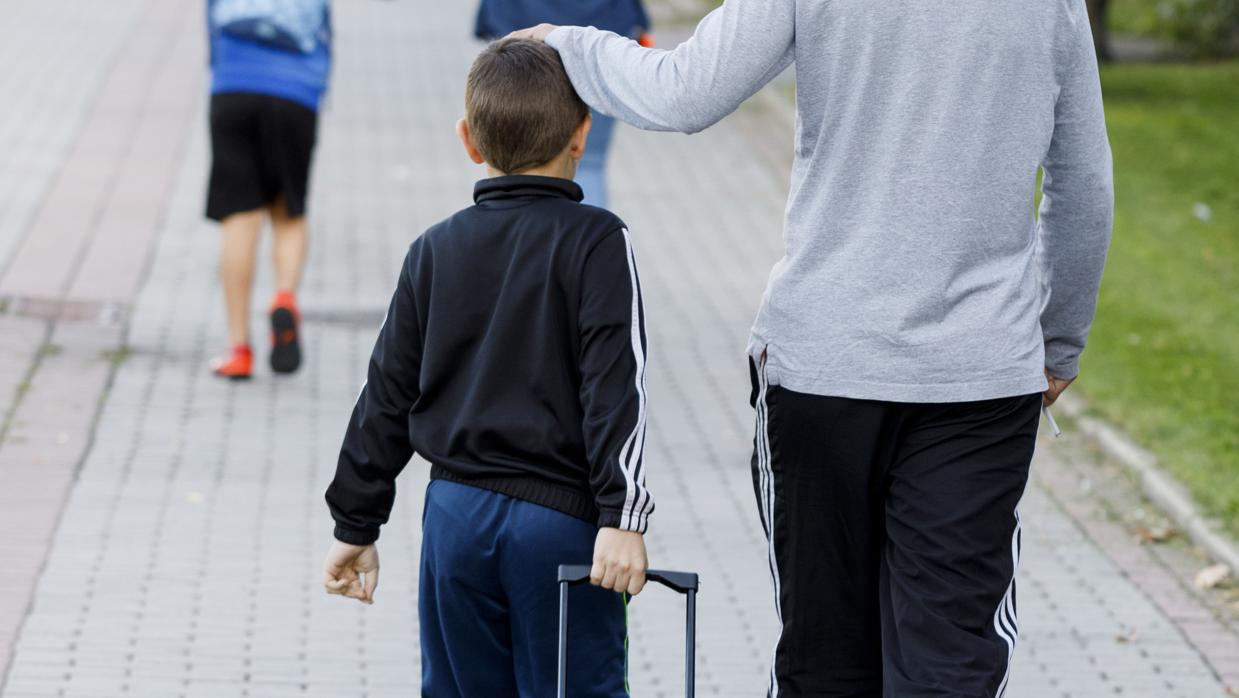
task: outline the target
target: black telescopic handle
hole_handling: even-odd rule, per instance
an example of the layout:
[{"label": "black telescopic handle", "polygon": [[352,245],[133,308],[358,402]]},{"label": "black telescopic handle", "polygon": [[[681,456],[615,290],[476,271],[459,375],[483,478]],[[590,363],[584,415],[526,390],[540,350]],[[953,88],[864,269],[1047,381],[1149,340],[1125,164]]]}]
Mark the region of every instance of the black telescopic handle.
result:
[{"label": "black telescopic handle", "polygon": [[[685,694],[687,698],[695,698],[695,651],[696,595],[699,589],[699,579],[696,573],[661,570],[647,570],[646,577],[687,596],[685,654]],[[592,568],[588,565],[560,565],[558,569],[558,581],[560,586],[559,615],[558,698],[567,698],[567,642],[568,620],[568,588],[589,581]]]},{"label": "black telescopic handle", "polygon": [[[646,579],[657,582],[681,594],[699,590],[699,576],[695,573],[652,569],[646,571]],[[573,585],[578,585],[589,581],[592,569],[590,565],[560,565],[558,572],[558,582]]]}]

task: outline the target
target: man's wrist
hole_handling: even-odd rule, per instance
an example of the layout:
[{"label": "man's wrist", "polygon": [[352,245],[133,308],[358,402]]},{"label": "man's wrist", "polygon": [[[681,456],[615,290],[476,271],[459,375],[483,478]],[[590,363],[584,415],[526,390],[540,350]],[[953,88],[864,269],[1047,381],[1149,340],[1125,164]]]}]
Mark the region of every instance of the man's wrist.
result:
[{"label": "man's wrist", "polygon": [[1077,363],[1069,366],[1045,366],[1045,372],[1048,377],[1061,381],[1073,381],[1079,374],[1079,367]]},{"label": "man's wrist", "polygon": [[561,42],[566,41],[567,35],[572,28],[568,26],[555,26],[543,39],[544,43],[558,50],[561,48]]},{"label": "man's wrist", "polygon": [[1081,343],[1065,340],[1061,338],[1047,338],[1044,345],[1044,366],[1046,373],[1061,380],[1073,380],[1079,373],[1079,360],[1083,348]]}]

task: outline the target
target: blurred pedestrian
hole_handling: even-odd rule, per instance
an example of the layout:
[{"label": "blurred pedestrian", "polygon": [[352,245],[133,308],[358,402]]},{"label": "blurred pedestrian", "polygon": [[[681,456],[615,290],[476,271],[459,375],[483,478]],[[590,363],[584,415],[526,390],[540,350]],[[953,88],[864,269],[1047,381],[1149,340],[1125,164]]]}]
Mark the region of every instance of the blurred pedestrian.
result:
[{"label": "blurred pedestrian", "polygon": [[[482,0],[478,10],[475,33],[478,38],[489,40],[504,36],[513,31],[544,22],[562,25],[591,26],[626,37],[639,39],[644,46],[653,45],[649,36],[650,22],[641,0]],[[604,208],[610,207],[605,174],[607,158],[615,125],[615,120],[594,110],[592,114],[593,122],[586,152],[579,165],[576,180],[585,193],[584,203]]]},{"label": "blurred pedestrian", "polygon": [[214,374],[233,379],[247,379],[252,375],[253,355],[250,337],[250,305],[258,238],[265,221],[271,221],[277,292],[269,307],[272,345],[269,364],[276,373],[294,373],[303,359],[298,334],[300,318],[295,297],[307,254],[306,208],[311,161],[316,139],[318,108],[328,84],[331,59],[330,0],[207,0],[212,75],[210,113],[212,156],[206,216],[222,225],[220,270],[227,310],[228,352],[210,362]]}]

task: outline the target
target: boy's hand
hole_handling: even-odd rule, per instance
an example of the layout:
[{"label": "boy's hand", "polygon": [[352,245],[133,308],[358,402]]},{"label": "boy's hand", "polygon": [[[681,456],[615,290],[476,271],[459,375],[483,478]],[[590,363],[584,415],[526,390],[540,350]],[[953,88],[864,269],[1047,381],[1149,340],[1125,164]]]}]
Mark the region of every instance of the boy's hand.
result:
[{"label": "boy's hand", "polygon": [[324,572],[324,585],[328,594],[335,594],[357,599],[365,604],[373,604],[378,581],[379,559],[375,545],[360,546],[334,541],[327,555]]},{"label": "boy's hand", "polygon": [[645,585],[648,562],[642,534],[611,528],[600,528],[596,539],[590,580],[592,584],[607,589],[632,595],[638,594]]}]

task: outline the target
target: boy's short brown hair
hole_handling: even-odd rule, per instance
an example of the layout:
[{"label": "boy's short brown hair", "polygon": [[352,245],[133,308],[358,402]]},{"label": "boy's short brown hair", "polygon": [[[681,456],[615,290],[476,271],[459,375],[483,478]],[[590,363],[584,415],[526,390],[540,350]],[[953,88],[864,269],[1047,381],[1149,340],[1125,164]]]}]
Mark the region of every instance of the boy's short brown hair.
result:
[{"label": "boy's short brown hair", "polygon": [[574,130],[590,112],[572,86],[557,51],[543,43],[521,39],[502,39],[489,45],[475,60],[468,75],[466,87],[466,119],[474,144],[491,166],[504,173],[513,174],[550,162],[566,148]]}]

